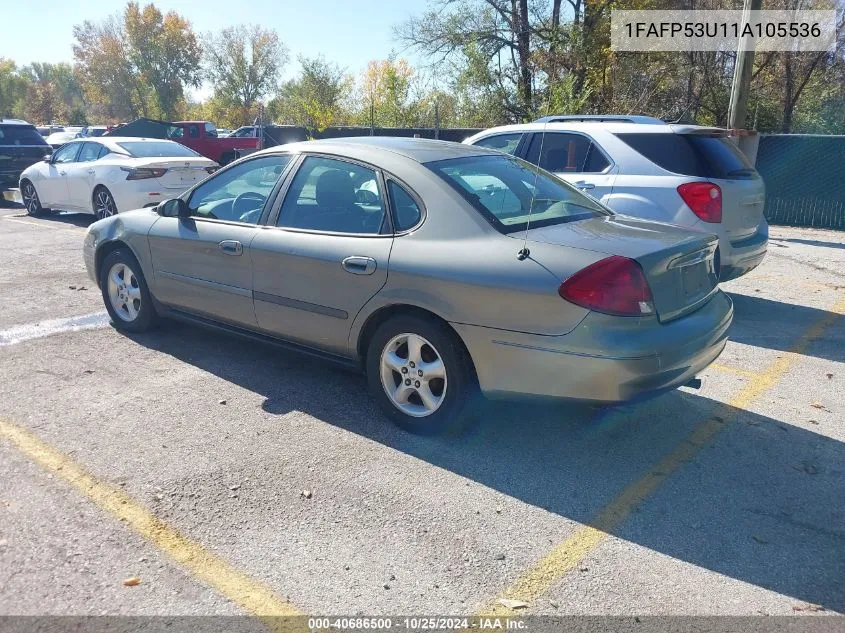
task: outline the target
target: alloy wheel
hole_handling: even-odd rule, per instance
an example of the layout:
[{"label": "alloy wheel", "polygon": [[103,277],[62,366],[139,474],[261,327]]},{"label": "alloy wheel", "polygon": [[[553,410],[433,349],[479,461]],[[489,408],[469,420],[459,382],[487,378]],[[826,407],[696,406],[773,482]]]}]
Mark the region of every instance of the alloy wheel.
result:
[{"label": "alloy wheel", "polygon": [[445,399],[447,387],[446,369],[440,354],[430,342],[421,336],[413,333],[402,333],[393,337],[383,349],[380,361],[380,372],[381,382],[385,392],[393,405],[407,415],[418,418],[430,416],[439,409]]},{"label": "alloy wheel", "polygon": [[30,183],[26,183],[23,190],[22,195],[27,211],[28,215],[35,215],[39,212],[40,206],[38,196],[34,186]]},{"label": "alloy wheel", "polygon": [[133,322],[138,316],[141,309],[141,301],[142,297],[138,279],[130,267],[123,263],[116,263],[111,268],[108,275],[108,294],[112,307],[119,318],[126,322]]},{"label": "alloy wheel", "polygon": [[110,193],[106,189],[101,189],[96,193],[95,201],[96,217],[99,219],[103,219],[111,216],[116,213],[116,209],[114,201]]}]

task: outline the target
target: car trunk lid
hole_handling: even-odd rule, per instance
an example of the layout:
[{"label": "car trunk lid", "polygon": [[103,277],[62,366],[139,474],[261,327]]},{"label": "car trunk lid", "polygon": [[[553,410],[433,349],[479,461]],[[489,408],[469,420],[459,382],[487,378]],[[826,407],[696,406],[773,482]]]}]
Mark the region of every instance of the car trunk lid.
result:
[{"label": "car trunk lid", "polygon": [[199,157],[195,159],[185,158],[164,159],[158,158],[135,161],[134,168],[164,169],[168,170],[162,176],[157,179],[163,188],[184,190],[203,179],[210,173],[205,169],[215,165],[212,161]]},{"label": "car trunk lid", "polygon": [[[718,281],[713,260],[718,241],[715,235],[691,232],[675,225],[648,221],[626,216],[613,215],[529,230],[527,237],[529,241],[565,246],[598,252],[608,256],[618,255],[635,260],[642,268],[651,289],[658,318],[662,322],[667,322],[691,312],[704,304],[717,289]],[[513,238],[522,238],[521,234],[512,234]]]}]

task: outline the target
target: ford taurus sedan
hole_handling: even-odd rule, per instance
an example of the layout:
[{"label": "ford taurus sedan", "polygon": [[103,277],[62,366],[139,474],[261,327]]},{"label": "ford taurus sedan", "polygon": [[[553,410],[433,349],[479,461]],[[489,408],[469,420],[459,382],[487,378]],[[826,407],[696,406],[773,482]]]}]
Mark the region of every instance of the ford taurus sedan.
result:
[{"label": "ford taurus sedan", "polygon": [[90,276],[98,283],[115,327],[133,333],[151,328],[159,317],[171,317],[234,332],[364,370],[373,397],[396,424],[413,432],[432,433],[467,421],[478,393],[491,397],[546,396],[609,403],[626,401],[686,384],[722,353],[733,312],[730,300],[718,289],[713,260],[717,237],[616,214],[553,175],[519,159],[480,147],[419,139],[361,138],[295,143],[259,152],[232,164],[177,197],[152,208],[123,213],[92,224],[84,240],[84,257]]}]

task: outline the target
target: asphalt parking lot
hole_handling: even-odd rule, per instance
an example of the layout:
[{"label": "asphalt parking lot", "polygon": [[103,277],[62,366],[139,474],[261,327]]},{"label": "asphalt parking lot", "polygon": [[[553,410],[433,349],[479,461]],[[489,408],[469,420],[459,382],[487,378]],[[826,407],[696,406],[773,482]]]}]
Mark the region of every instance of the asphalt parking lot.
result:
[{"label": "asphalt parking lot", "polygon": [[[65,214],[36,220],[8,207],[0,210],[0,547],[0,614],[399,614],[826,615],[845,611],[845,233],[773,226],[769,254],[760,269],[726,285],[737,310],[729,345],[697,391],[685,388],[643,403],[602,410],[573,405],[504,404],[489,407],[479,425],[464,437],[420,438],[403,433],[384,420],[366,394],[364,378],[253,344],[169,322],[153,333],[128,337],[109,327],[98,289],[86,276],[81,257],[82,233],[93,217]],[[499,599],[517,600],[519,611],[509,610]]]}]

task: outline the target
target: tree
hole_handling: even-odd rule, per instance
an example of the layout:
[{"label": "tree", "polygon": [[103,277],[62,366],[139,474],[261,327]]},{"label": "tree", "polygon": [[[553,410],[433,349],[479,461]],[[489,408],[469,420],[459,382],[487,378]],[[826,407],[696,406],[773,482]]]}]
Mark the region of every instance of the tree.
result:
[{"label": "tree", "polygon": [[386,126],[409,126],[414,124],[413,108],[410,103],[412,81],[415,71],[405,59],[386,59],[384,60],[372,60],[361,74],[359,102],[361,109],[360,122],[367,125]]},{"label": "tree", "polygon": [[29,80],[18,72],[16,65],[11,59],[0,58],[0,117],[22,117]]},{"label": "tree", "polygon": [[205,75],[214,87],[215,99],[238,108],[246,119],[258,101],[276,90],[280,73],[287,60],[287,50],[275,31],[265,29],[258,25],[241,25],[225,28],[215,35],[208,35],[204,59]]},{"label": "tree", "polygon": [[534,68],[532,62],[532,35],[537,29],[531,25],[528,0],[440,0],[432,4],[432,8],[419,16],[411,18],[397,27],[396,34],[405,44],[420,51],[439,62],[459,59],[470,50],[476,57],[464,60],[477,71],[479,58],[490,68],[511,120],[520,120],[532,115],[534,110]]},{"label": "tree", "polygon": [[344,104],[350,94],[353,83],[353,79],[345,73],[345,70],[334,64],[328,62],[321,56],[310,58],[299,56],[301,71],[298,77],[283,83],[277,96],[268,104],[268,113],[270,117],[282,123],[301,125],[311,129],[323,130],[331,125],[346,123],[349,117]]},{"label": "tree", "polygon": [[199,87],[200,83],[200,66],[202,51],[189,22],[172,10],[165,15],[153,4],[145,5],[142,10],[137,2],[128,2],[124,14],[124,27],[126,39],[126,56],[143,82],[151,87],[159,113],[166,119],[171,119],[179,102],[184,98],[184,85]]},{"label": "tree", "polygon": [[184,99],[184,87],[188,85],[199,86],[201,50],[189,22],[173,11],[163,15],[152,3],[141,8],[136,2],[129,2],[121,15],[109,17],[100,22],[87,21],[75,26],[73,31],[76,42],[73,47],[79,77],[92,111],[113,120],[124,120],[144,116],[171,117]]}]

